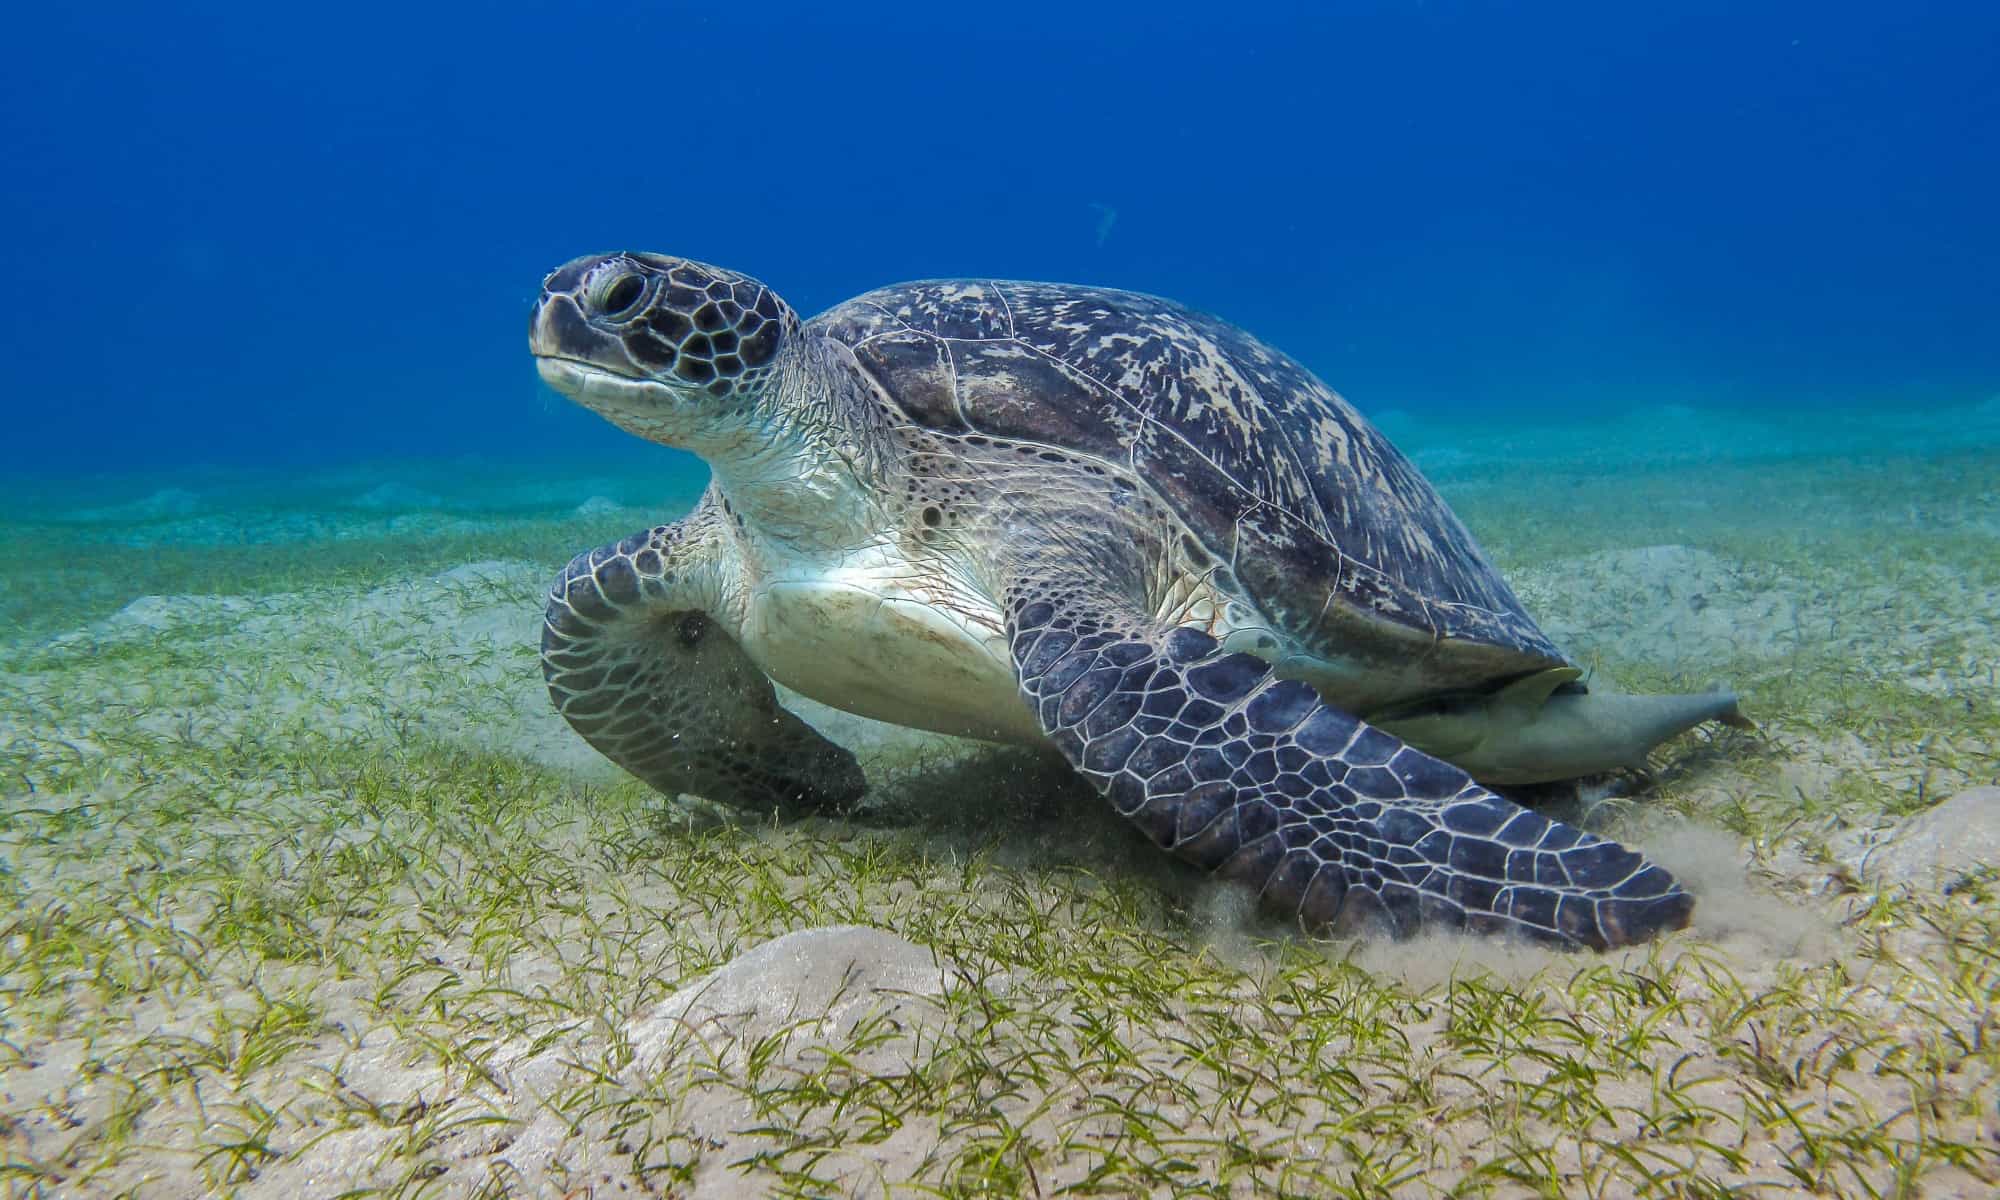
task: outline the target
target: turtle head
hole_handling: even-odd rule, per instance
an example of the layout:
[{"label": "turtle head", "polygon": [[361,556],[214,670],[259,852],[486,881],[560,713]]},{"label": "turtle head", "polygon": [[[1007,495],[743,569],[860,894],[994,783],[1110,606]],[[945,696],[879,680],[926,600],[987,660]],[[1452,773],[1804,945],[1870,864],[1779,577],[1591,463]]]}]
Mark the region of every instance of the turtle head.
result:
[{"label": "turtle head", "polygon": [[624,252],[576,258],[545,277],[531,321],[530,348],[547,383],[627,430],[655,441],[699,450],[707,437],[731,435],[749,424],[777,375],[783,350],[798,339],[799,321],[791,309],[761,282],[732,271],[676,257]]}]

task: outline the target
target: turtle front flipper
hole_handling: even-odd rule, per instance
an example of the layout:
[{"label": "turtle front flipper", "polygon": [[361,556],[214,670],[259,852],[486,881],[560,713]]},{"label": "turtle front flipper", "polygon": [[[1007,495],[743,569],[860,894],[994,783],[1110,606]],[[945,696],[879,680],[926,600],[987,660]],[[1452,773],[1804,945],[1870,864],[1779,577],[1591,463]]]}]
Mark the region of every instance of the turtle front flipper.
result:
[{"label": "turtle front flipper", "polygon": [[683,791],[742,807],[790,814],[847,808],[865,793],[866,783],[855,758],[779,705],[772,684],[711,613],[719,598],[722,547],[715,512],[706,502],[688,517],[577,556],[554,581],[545,615],[540,655],[551,697],[560,714],[595,750],[669,796]]},{"label": "turtle front flipper", "polygon": [[1263,899],[1315,930],[1385,928],[1398,937],[1433,928],[1522,933],[1543,940],[1601,948],[1633,943],[1688,923],[1694,901],[1667,872],[1628,849],[1521,808],[1477,784],[1466,773],[1320,701],[1306,683],[1275,679],[1270,665],[1249,653],[1224,653],[1215,638],[1192,628],[1163,628],[1131,603],[1075,577],[1015,589],[1006,599],[1007,634],[1022,689],[1051,740],[1076,768],[1158,844],[1200,867],[1260,887]]}]

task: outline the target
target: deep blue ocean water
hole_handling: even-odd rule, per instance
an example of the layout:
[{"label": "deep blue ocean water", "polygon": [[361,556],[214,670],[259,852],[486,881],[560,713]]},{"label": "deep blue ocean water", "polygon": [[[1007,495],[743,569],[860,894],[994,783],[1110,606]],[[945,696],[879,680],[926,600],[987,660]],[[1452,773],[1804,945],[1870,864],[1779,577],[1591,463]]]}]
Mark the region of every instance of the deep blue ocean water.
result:
[{"label": "deep blue ocean water", "polygon": [[806,313],[887,281],[940,274],[1051,278],[1156,291],[1228,316],[1291,351],[1367,410],[1558,414],[1674,403],[1721,409],[1967,404],[2000,388],[2000,5],[1973,2],[1379,3],[754,4],[568,3],[255,5],[201,0],[186,4],[37,5],[11,13],[0,90],[0,251],[12,293],[0,359],[0,470],[36,474],[470,455],[526,460],[642,452],[629,439],[540,387],[524,346],[526,315],[543,272],[578,253],[623,247],[686,254],[760,275]]}]

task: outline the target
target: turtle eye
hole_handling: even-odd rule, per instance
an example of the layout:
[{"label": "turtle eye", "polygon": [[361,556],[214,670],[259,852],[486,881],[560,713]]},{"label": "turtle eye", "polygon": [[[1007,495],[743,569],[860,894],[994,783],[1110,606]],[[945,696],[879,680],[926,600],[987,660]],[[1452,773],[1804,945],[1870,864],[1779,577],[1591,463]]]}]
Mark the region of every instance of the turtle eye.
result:
[{"label": "turtle eye", "polygon": [[645,290],[643,280],[637,274],[621,274],[596,284],[591,288],[593,305],[604,318],[619,319],[627,316],[638,307]]}]

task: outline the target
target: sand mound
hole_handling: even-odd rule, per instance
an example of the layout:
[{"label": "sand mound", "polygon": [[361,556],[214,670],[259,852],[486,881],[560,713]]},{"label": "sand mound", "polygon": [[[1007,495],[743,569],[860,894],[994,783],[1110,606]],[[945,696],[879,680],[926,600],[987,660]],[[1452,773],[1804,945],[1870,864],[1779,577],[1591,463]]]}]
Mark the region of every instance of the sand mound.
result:
[{"label": "sand mound", "polygon": [[168,487],[155,490],[142,498],[119,504],[75,510],[69,514],[71,520],[86,522],[127,521],[154,521],[193,515],[204,507],[201,497],[194,492],[180,487]]},{"label": "sand mound", "polygon": [[[162,665],[106,678],[105,687],[149,714],[140,721],[145,728],[181,728],[224,739],[296,724],[309,724],[318,734],[361,744],[419,733],[445,743],[515,754],[590,779],[611,780],[621,775],[570,731],[548,704],[536,656],[537,633],[548,573],[545,567],[519,562],[488,561],[466,564],[432,578],[397,582],[365,590],[331,589],[250,597],[194,595],[140,597],[109,617],[47,643],[49,652],[169,656],[191,676],[178,684]],[[171,704],[156,693],[173,692]]]},{"label": "sand mound", "polygon": [[[864,926],[835,926],[794,931],[759,944],[702,978],[681,986],[649,1015],[627,1023],[622,1035],[631,1052],[621,1077],[603,1083],[631,1094],[642,1093],[651,1077],[698,1074],[705,1080],[742,1074],[754,1055],[758,1070],[791,1071],[847,1047],[855,1031],[872,1022],[896,1033],[845,1059],[854,1070],[884,1073],[908,1071],[918,1031],[940,1024],[941,1010],[932,1000],[946,990],[946,978],[932,951],[883,930]],[[520,1061],[507,1075],[508,1090],[526,1123],[496,1157],[517,1177],[544,1182],[629,1169],[605,1144],[578,1143],[572,1123],[544,1104],[571,1080],[563,1049],[549,1049]],[[750,1103],[737,1088],[696,1087],[683,1089],[676,1115],[682,1134],[723,1146],[757,1122]]]},{"label": "sand mound", "polygon": [[740,1049],[780,1032],[819,1025],[849,1026],[872,1010],[901,1011],[911,1006],[913,998],[941,995],[947,983],[933,952],[886,931],[865,926],[840,926],[795,931],[756,946],[712,973],[677,990],[647,1018],[628,1027],[636,1062],[643,1065],[655,1060],[673,1038],[690,1029],[706,1039],[721,1036]]},{"label": "sand mound", "polygon": [[[137,598],[106,619],[104,626],[109,629],[142,631],[147,634],[164,634],[237,619],[252,611],[254,603],[243,597],[209,595],[185,595],[167,596],[151,595]],[[58,639],[57,644],[65,644],[69,639]]]},{"label": "sand mound", "polygon": [[1780,657],[1797,645],[1802,612],[1796,595],[1756,579],[1742,567],[1707,551],[1676,544],[1603,551],[1565,559],[1515,574],[1516,589],[1556,642],[1578,657],[1647,662],[1672,667]]},{"label": "sand mound", "polygon": [[403,511],[434,509],[442,505],[440,496],[400,482],[391,481],[382,483],[355,497],[349,502],[352,507],[380,510]]},{"label": "sand mound", "polygon": [[[200,682],[210,698],[199,704],[183,692],[171,710],[142,698],[139,678],[117,681],[136,702],[156,710],[151,726],[182,725],[227,738],[276,722],[309,722],[320,731],[358,743],[418,734],[443,742],[523,757],[581,779],[610,783],[625,776],[574,733],[549,704],[538,660],[539,630],[550,572],[543,565],[490,559],[462,565],[427,579],[406,580],[364,590],[330,589],[260,596],[174,595],[140,597],[107,618],[48,642],[51,653],[119,651],[140,656],[168,650],[184,662],[213,663]],[[992,752],[982,743],[889,725],[823,706],[780,687],[780,700],[860,759],[881,799],[891,795],[892,784]]]}]

